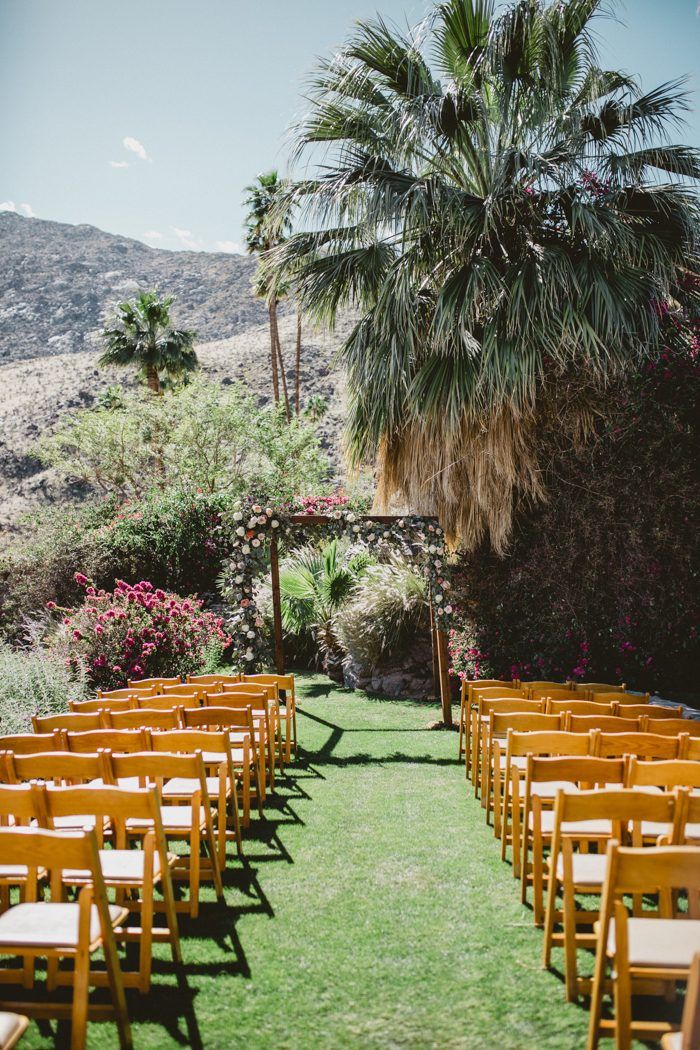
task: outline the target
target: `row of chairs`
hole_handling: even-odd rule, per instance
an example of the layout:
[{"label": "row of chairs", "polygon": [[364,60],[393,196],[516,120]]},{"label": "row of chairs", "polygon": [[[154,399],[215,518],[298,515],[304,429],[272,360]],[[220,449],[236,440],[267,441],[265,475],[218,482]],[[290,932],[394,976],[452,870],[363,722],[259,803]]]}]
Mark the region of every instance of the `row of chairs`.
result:
[{"label": "row of chairs", "polygon": [[[483,679],[479,680],[463,680],[461,684],[460,697],[459,745],[458,755],[461,759],[468,747],[467,741],[470,727],[470,712],[473,701],[478,694],[485,696],[512,697],[541,702],[552,701],[555,705],[568,700],[576,705],[587,702],[616,705],[616,709],[621,707],[646,705],[650,703],[650,695],[627,691],[625,684],[560,682]],[[682,708],[673,708],[672,713],[681,712]]]},{"label": "row of chairs", "polygon": [[[127,696],[99,696],[89,710],[71,711],[48,723],[37,720],[38,733],[0,737],[0,953],[21,957],[20,968],[0,969],[0,981],[34,986],[34,957],[48,956],[46,994],[63,984],[73,985],[73,1004],[34,1002],[30,1013],[72,1018],[71,1048],[84,1048],[87,1017],[116,1016],[121,1046],[132,1046],[123,987],[147,991],[150,986],[152,943],[169,940],[174,961],[181,960],[176,913],[198,917],[201,882],[211,881],[219,899],[230,840],[242,855],[242,829],[248,824],[253,799],[261,816],[266,795],[266,748],[275,750],[273,703],[284,687],[286,709],[295,716],[292,677],[235,692],[227,701],[228,688],[242,685],[217,678],[203,683],[178,683],[182,693],[164,691],[176,682],[129,683]],[[139,946],[137,969],[120,968],[115,945],[136,941]],[[87,1007],[90,985],[108,985],[113,1008]],[[106,970],[92,970],[88,959],[99,947],[108,963]],[[296,749],[295,717],[290,717],[291,756]],[[57,965],[63,956],[74,960],[71,970]],[[157,911],[165,913],[165,927],[153,923]],[[187,896],[175,892],[175,883],[187,883]],[[50,903],[40,898],[49,891]],[[7,1003],[12,1010],[23,1004]]]},{"label": "row of chairs", "polygon": [[[495,834],[500,837],[503,858],[511,848],[514,876],[520,880],[522,901],[532,898],[535,922],[544,928],[543,963],[550,966],[553,948],[563,948],[567,998],[591,994],[588,1048],[594,1050],[602,1035],[614,1035],[617,1047],[630,1047],[632,1037],[658,1038],[671,1027],[666,1021],[644,1022],[631,1018],[632,990],[661,992],[668,998],[675,997],[675,982],[696,974],[687,992],[683,1026],[688,1033],[698,1025],[698,965],[692,955],[700,950],[700,747],[697,723],[674,718],[675,726],[664,726],[665,719],[624,719],[612,714],[577,714],[563,710],[553,714],[522,708],[523,696],[494,698],[500,702],[485,712],[477,692],[470,700],[471,725],[480,742],[466,766],[489,817],[493,809]],[[596,950],[594,979],[579,977],[577,954],[582,947]],[[614,1017],[602,1017],[605,996],[613,991]],[[622,904],[622,894],[632,895],[632,915]],[[596,911],[590,904],[598,897],[602,903]]]}]

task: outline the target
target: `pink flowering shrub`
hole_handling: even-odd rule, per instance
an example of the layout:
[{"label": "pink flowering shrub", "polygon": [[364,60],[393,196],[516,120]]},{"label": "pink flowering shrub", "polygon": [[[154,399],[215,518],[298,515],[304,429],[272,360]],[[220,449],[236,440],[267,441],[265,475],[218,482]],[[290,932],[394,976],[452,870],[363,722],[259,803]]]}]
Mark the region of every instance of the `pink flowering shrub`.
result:
[{"label": "pink flowering shrub", "polygon": [[82,604],[73,609],[60,609],[51,601],[47,606],[62,618],[52,644],[63,653],[67,666],[85,669],[92,684],[99,688],[119,687],[129,679],[188,674],[216,666],[231,640],[224,630],[220,619],[203,610],[201,601],[166,592],[145,581],[133,585],[117,580],[113,591],[97,590],[83,574],[75,573],[75,581],[86,592]]}]

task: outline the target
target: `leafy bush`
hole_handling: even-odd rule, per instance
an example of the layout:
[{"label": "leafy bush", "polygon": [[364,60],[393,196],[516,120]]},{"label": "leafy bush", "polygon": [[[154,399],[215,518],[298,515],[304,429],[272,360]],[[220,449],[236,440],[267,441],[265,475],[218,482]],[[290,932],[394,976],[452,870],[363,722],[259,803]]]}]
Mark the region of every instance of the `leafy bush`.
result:
[{"label": "leafy bush", "polygon": [[336,620],[338,638],[349,656],[364,668],[371,670],[384,660],[400,657],[407,649],[427,617],[426,592],[426,580],[408,564],[397,559],[387,563],[370,565],[354,588],[351,598],[339,611]]},{"label": "leafy bush", "polygon": [[84,668],[92,684],[100,688],[110,688],[124,684],[127,679],[180,675],[208,670],[219,664],[230,639],[223,631],[221,620],[202,610],[201,602],[167,593],[145,580],[132,586],[122,581],[117,581],[113,592],[98,589],[79,573],[76,580],[86,593],[83,603],[76,609],[55,611],[63,614],[61,623],[52,640],[54,651],[64,657],[68,666],[77,672]]},{"label": "leafy bush", "polygon": [[607,404],[602,404],[595,440],[578,450],[553,453],[549,459],[548,506],[521,514],[517,534],[505,559],[485,549],[462,559],[461,601],[465,626],[452,639],[454,669],[463,675],[620,680],[640,689],[697,690],[698,531],[693,526],[698,511],[697,454],[697,394],[700,375],[700,330],[669,314],[665,323],[665,345],[640,374],[610,388]]},{"label": "leafy bush", "polygon": [[6,645],[0,645],[0,733],[7,734],[31,731],[31,714],[45,715],[67,710],[69,701],[84,699],[88,692],[86,676],[82,667],[68,667],[60,656],[37,645],[29,649],[14,649]]},{"label": "leafy bush", "polygon": [[199,379],[184,387],[156,398],[139,394],[126,395],[112,407],[95,407],[70,414],[53,434],[38,444],[37,453],[44,463],[58,467],[66,476],[80,479],[104,494],[115,494],[123,500],[139,499],[153,490],[258,495],[277,504],[288,501],[299,491],[312,492],[326,483],[330,470],[313,427],[297,416],[288,423],[282,406],[259,407],[240,386],[225,387]]}]

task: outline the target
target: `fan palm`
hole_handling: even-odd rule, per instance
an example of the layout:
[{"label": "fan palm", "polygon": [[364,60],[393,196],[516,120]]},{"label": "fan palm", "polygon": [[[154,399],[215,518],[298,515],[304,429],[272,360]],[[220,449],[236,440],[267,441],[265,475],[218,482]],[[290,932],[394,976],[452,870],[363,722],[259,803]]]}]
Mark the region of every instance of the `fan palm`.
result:
[{"label": "fan palm", "polygon": [[537,439],[543,421],[557,420],[564,440],[586,435],[601,385],[632,370],[658,341],[658,302],[698,296],[682,276],[698,270],[698,200],[692,184],[700,175],[700,152],[669,141],[689,103],[679,81],[644,93],[632,78],[599,68],[591,27],[601,0],[522,0],[497,14],[492,0],[446,0],[415,30],[404,35],[378,20],[359,23],[347,46],[320,66],[310,86],[310,112],[299,129],[298,154],[319,165],[290,192],[302,207],[301,230],[272,252],[273,264],[297,268],[305,310],[330,322],[347,305],[359,309],[359,319],[341,351],[350,385],[349,450],[355,462],[377,458],[383,499],[398,492],[415,512],[438,513],[451,540],[472,547],[486,535],[496,549],[504,549],[518,503],[546,497]]},{"label": "fan palm", "polygon": [[260,260],[254,283],[255,294],[266,301],[268,310],[271,348],[271,374],[274,400],[277,404],[280,399],[280,378],[282,383],[286,413],[289,420],[290,410],[285,371],[280,340],[277,313],[278,302],[286,293],[287,278],[278,272],[274,280],[264,260],[265,253],[282,243],[291,231],[291,216],[289,208],[285,203],[288,186],[286,180],[279,178],[277,170],[258,175],[254,183],[245,188],[246,196],[244,203],[249,209],[246,221],[246,245],[249,253],[257,255]]},{"label": "fan palm", "polygon": [[286,632],[298,635],[311,634],[320,655],[325,672],[334,677],[341,677],[342,650],[337,635],[336,618],[339,611],[350,596],[359,576],[367,565],[368,558],[361,554],[345,560],[336,538],[323,547],[308,546],[296,551],[282,562],[280,569],[280,585],[283,627]]},{"label": "fan palm", "polygon": [[156,394],[161,392],[163,382],[182,380],[199,366],[194,346],[195,332],[171,327],[170,309],[175,299],[171,296],[160,297],[157,291],[141,292],[136,299],[119,303],[112,326],[101,332],[106,347],[99,361],[100,366],[136,366],[151,391]]}]

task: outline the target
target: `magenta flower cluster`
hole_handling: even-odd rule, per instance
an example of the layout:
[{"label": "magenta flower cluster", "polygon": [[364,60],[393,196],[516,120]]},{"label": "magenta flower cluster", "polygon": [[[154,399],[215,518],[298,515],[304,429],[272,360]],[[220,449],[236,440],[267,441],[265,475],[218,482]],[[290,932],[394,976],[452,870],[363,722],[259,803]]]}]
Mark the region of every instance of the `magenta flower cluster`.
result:
[{"label": "magenta flower cluster", "polygon": [[145,580],[133,585],[117,580],[113,592],[97,589],[82,573],[75,573],[75,581],[86,591],[83,603],[75,609],[60,609],[51,601],[48,608],[62,614],[61,628],[56,637],[56,644],[64,649],[67,665],[85,667],[94,685],[101,688],[119,687],[129,679],[192,673],[200,669],[205,661],[222,654],[231,640],[224,630],[221,619],[204,610],[200,601],[193,598],[184,598],[157,588]]}]

